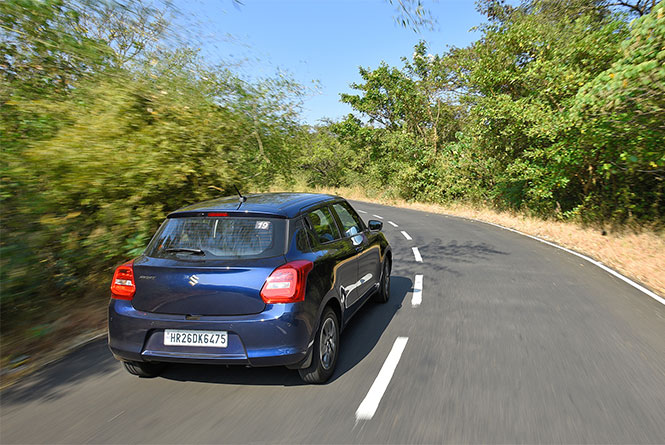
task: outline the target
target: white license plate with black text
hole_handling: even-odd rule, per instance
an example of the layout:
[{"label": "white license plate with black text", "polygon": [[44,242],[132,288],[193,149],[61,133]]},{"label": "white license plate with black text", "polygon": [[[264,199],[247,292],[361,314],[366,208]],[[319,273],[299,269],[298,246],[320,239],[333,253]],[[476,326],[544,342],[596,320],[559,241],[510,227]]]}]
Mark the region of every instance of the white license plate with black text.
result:
[{"label": "white license plate with black text", "polygon": [[225,331],[213,331],[191,330],[180,330],[166,329],[164,332],[164,345],[171,346],[200,346],[209,347],[226,348],[228,344],[228,333]]}]

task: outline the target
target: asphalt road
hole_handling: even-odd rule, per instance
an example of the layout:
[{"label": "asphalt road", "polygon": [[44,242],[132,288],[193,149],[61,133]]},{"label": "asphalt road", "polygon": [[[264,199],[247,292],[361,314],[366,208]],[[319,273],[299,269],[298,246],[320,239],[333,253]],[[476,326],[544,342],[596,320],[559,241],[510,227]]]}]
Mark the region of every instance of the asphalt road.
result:
[{"label": "asphalt road", "polygon": [[[103,341],[93,343],[1,394],[0,443],[240,443],[251,442],[314,443],[665,443],[665,306],[597,267],[567,253],[525,237],[481,223],[444,216],[365,203],[353,203],[366,220],[382,215],[386,235],[393,246],[394,262],[391,298],[387,305],[368,304],[343,333],[337,373],[326,386],[302,385],[297,372],[284,369],[255,369],[174,365],[159,379],[140,379],[127,374],[109,353]],[[375,400],[380,397],[374,416],[357,419],[356,412],[366,398]],[[398,361],[386,360],[398,338],[409,338]],[[422,275],[421,305],[412,306],[415,275]],[[374,379],[381,373],[383,379],[394,370],[382,394]],[[417,247],[423,262],[416,261],[412,248]]]}]

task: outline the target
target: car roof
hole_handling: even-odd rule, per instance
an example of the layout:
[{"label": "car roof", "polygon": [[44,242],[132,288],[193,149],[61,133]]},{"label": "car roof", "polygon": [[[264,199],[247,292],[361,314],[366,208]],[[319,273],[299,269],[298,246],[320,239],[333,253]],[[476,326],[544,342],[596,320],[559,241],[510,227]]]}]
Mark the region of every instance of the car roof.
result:
[{"label": "car roof", "polygon": [[237,195],[218,198],[187,206],[170,213],[169,217],[185,216],[205,212],[218,211],[242,214],[272,215],[277,217],[292,218],[298,215],[302,210],[323,202],[342,200],[339,196],[324,194],[302,193],[283,193],[265,193],[245,195],[246,201],[241,204]]}]

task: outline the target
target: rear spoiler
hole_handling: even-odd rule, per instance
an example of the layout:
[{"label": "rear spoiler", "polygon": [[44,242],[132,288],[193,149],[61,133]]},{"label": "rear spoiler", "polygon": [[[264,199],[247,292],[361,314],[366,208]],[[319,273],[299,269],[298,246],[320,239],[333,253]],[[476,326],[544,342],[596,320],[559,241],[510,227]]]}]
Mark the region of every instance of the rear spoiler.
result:
[{"label": "rear spoiler", "polygon": [[270,218],[284,219],[288,218],[284,215],[258,212],[240,211],[216,211],[194,211],[174,212],[167,215],[167,218],[199,217],[249,217]]}]

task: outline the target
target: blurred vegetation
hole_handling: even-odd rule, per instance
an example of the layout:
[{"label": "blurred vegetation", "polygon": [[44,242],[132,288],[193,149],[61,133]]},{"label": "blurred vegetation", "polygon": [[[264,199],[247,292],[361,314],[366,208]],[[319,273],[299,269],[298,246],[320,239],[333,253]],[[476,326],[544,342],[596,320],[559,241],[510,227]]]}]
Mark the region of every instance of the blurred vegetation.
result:
[{"label": "blurred vegetation", "polygon": [[[89,0],[11,0],[0,3],[0,218],[0,322],[3,334],[29,328],[63,304],[100,299],[99,288],[107,285],[114,265],[140,253],[165,214],[186,204],[232,193],[234,184],[245,190],[263,190],[278,182],[303,181],[312,186],[337,187],[356,184],[400,198],[432,202],[467,201],[561,219],[620,225],[635,222],[661,227],[665,221],[665,11],[664,1],[528,0],[514,7],[497,0],[479,0],[476,4],[487,20],[478,28],[482,37],[467,48],[451,48],[437,55],[422,41],[399,67],[360,68],[361,81],[351,86],[358,92],[340,96],[355,112],[344,119],[312,127],[301,124],[300,105],[304,89],[284,75],[249,81],[229,66],[209,66],[191,45],[183,44],[168,19],[171,9],[135,0],[118,3]],[[435,23],[420,1],[394,1],[402,26],[417,28]]]},{"label": "blurred vegetation", "polygon": [[236,192],[232,186],[263,187],[289,175],[293,146],[291,142],[302,130],[298,122],[301,89],[284,76],[249,83],[225,67],[208,67],[191,48],[164,43],[170,29],[163,12],[138,3],[115,3],[24,0],[0,3],[0,83],[0,142],[2,146],[0,204],[2,218],[1,265],[1,321],[3,332],[49,312],[48,308],[88,297],[86,291],[107,283],[114,265],[140,253],[166,214],[182,205]]}]

